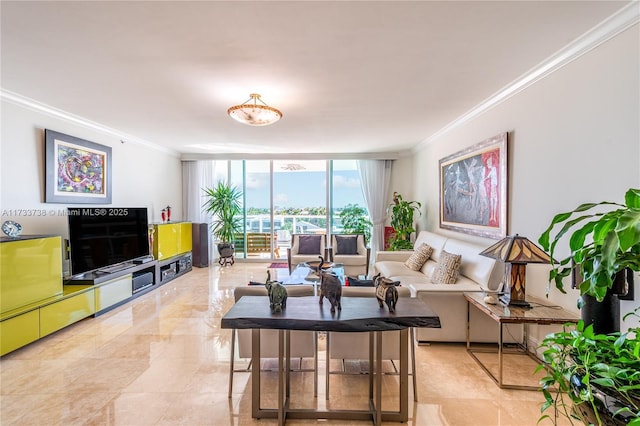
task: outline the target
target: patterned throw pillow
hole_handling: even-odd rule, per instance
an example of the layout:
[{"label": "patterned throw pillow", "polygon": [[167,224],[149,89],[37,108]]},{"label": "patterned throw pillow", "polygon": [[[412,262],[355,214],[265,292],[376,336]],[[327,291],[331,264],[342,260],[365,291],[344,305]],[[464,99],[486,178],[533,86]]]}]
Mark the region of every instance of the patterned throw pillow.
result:
[{"label": "patterned throw pillow", "polygon": [[431,282],[437,284],[455,284],[459,276],[459,271],[461,263],[461,255],[452,254],[442,250],[437,266],[435,268],[431,278]]},{"label": "patterned throw pillow", "polygon": [[322,236],[318,235],[299,235],[299,245],[298,254],[302,254],[311,255],[313,254],[320,255],[321,240]]},{"label": "patterned throw pillow", "polygon": [[433,251],[432,247],[424,243],[422,243],[405,262],[405,266],[414,271],[419,271],[422,267],[427,261],[430,257]]}]

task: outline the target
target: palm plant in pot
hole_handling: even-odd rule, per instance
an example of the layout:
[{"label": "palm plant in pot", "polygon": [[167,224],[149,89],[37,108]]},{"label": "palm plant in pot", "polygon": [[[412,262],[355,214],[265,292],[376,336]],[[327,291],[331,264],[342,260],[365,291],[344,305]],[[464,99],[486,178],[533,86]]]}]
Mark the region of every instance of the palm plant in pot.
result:
[{"label": "palm plant in pot", "polygon": [[[628,271],[640,271],[640,189],[630,189],[625,193],[625,204],[606,202],[582,204],[572,211],[556,215],[539,240],[542,247],[549,252],[552,258],[559,240],[570,231],[569,240],[570,255],[551,266],[550,279],[560,291],[565,292],[563,280],[571,275],[581,277],[576,284],[581,293],[580,304],[583,318],[576,328],[566,326],[563,331],[546,336],[541,345],[544,364],[537,369],[547,368],[547,375],[540,381],[545,399],[542,411],[552,407],[555,421],[559,415],[576,418],[590,424],[627,424],[640,425],[640,330],[637,326],[621,334],[619,330],[619,303],[617,294],[624,293],[615,289],[621,275]],[[551,233],[557,224],[560,229],[551,238]],[[574,404],[569,410],[566,398]],[[586,302],[593,307],[587,309],[582,305]],[[637,315],[637,310],[626,315]],[[552,392],[551,388],[557,388],[558,392]]]},{"label": "palm plant in pot", "polygon": [[205,202],[202,209],[212,216],[212,233],[216,239],[221,265],[224,259],[230,259],[233,265],[234,245],[234,239],[236,234],[242,232],[242,201],[243,193],[237,187],[223,181],[219,181],[213,188],[205,188]]},{"label": "palm plant in pot", "polygon": [[394,234],[389,243],[390,250],[409,250],[413,248],[410,238],[411,234],[416,230],[413,227],[414,213],[417,212],[420,214],[421,203],[417,201],[409,201],[403,200],[402,195],[394,191],[393,198],[393,202],[388,206],[387,211],[391,210],[391,226],[394,230]]}]

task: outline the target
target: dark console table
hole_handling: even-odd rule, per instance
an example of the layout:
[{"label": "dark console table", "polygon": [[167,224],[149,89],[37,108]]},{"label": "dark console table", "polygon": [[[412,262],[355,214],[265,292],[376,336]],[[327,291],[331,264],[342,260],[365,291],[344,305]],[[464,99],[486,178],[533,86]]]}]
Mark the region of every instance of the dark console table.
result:
[{"label": "dark console table", "polygon": [[[342,310],[331,315],[329,302],[319,305],[317,296],[288,298],[285,312],[271,313],[267,296],[245,296],[240,299],[221,320],[221,327],[233,329],[252,329],[252,417],[257,418],[278,418],[278,424],[283,426],[287,418],[298,419],[322,419],[371,420],[377,426],[383,421],[407,422],[408,415],[408,329],[412,327],[440,327],[440,319],[421,299],[401,298],[393,315],[386,308],[380,309],[375,298],[342,297]],[[289,335],[292,330],[354,332],[370,332],[369,366],[375,370],[369,372],[369,410],[338,410],[294,409],[289,406],[290,389],[289,376],[290,366]],[[260,328],[279,329],[278,388],[278,409],[264,409],[260,407]],[[381,411],[382,371],[382,331],[400,330],[400,365],[399,408],[397,412]]]}]

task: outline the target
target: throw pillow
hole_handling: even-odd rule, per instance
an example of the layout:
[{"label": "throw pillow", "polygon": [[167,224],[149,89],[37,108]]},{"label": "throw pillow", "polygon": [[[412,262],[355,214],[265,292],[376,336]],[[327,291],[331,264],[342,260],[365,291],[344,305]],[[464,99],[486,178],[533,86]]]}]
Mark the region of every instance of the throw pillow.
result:
[{"label": "throw pillow", "polygon": [[298,237],[299,241],[299,245],[298,254],[313,255],[320,255],[321,240],[322,236],[320,235],[301,235]]},{"label": "throw pillow", "polygon": [[459,271],[461,263],[461,255],[452,254],[442,250],[438,263],[433,272],[431,279],[431,283],[442,284],[455,284],[459,276]]},{"label": "throw pillow", "polygon": [[336,235],[335,238],[337,246],[336,249],[336,254],[345,255],[354,255],[358,254],[357,249],[357,240],[358,236],[356,235],[350,236],[346,236]]},{"label": "throw pillow", "polygon": [[433,248],[427,244],[423,243],[417,248],[405,262],[405,266],[414,271],[419,271],[427,261],[430,257],[433,251]]}]

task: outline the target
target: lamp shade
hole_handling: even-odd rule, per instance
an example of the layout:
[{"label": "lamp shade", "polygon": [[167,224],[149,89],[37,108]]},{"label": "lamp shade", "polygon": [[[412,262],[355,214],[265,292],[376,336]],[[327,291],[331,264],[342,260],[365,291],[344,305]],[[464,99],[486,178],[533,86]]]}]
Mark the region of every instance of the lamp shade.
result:
[{"label": "lamp shade", "polygon": [[552,260],[542,249],[525,237],[522,237],[517,234],[514,236],[508,236],[497,243],[489,247],[480,253],[480,255],[499,260],[506,263],[548,263]]},{"label": "lamp shade", "polygon": [[282,117],[282,113],[277,109],[269,106],[262,101],[259,94],[251,94],[249,99],[242,104],[230,107],[227,112],[230,117],[242,123],[253,126],[264,126],[272,124],[278,121]]}]

